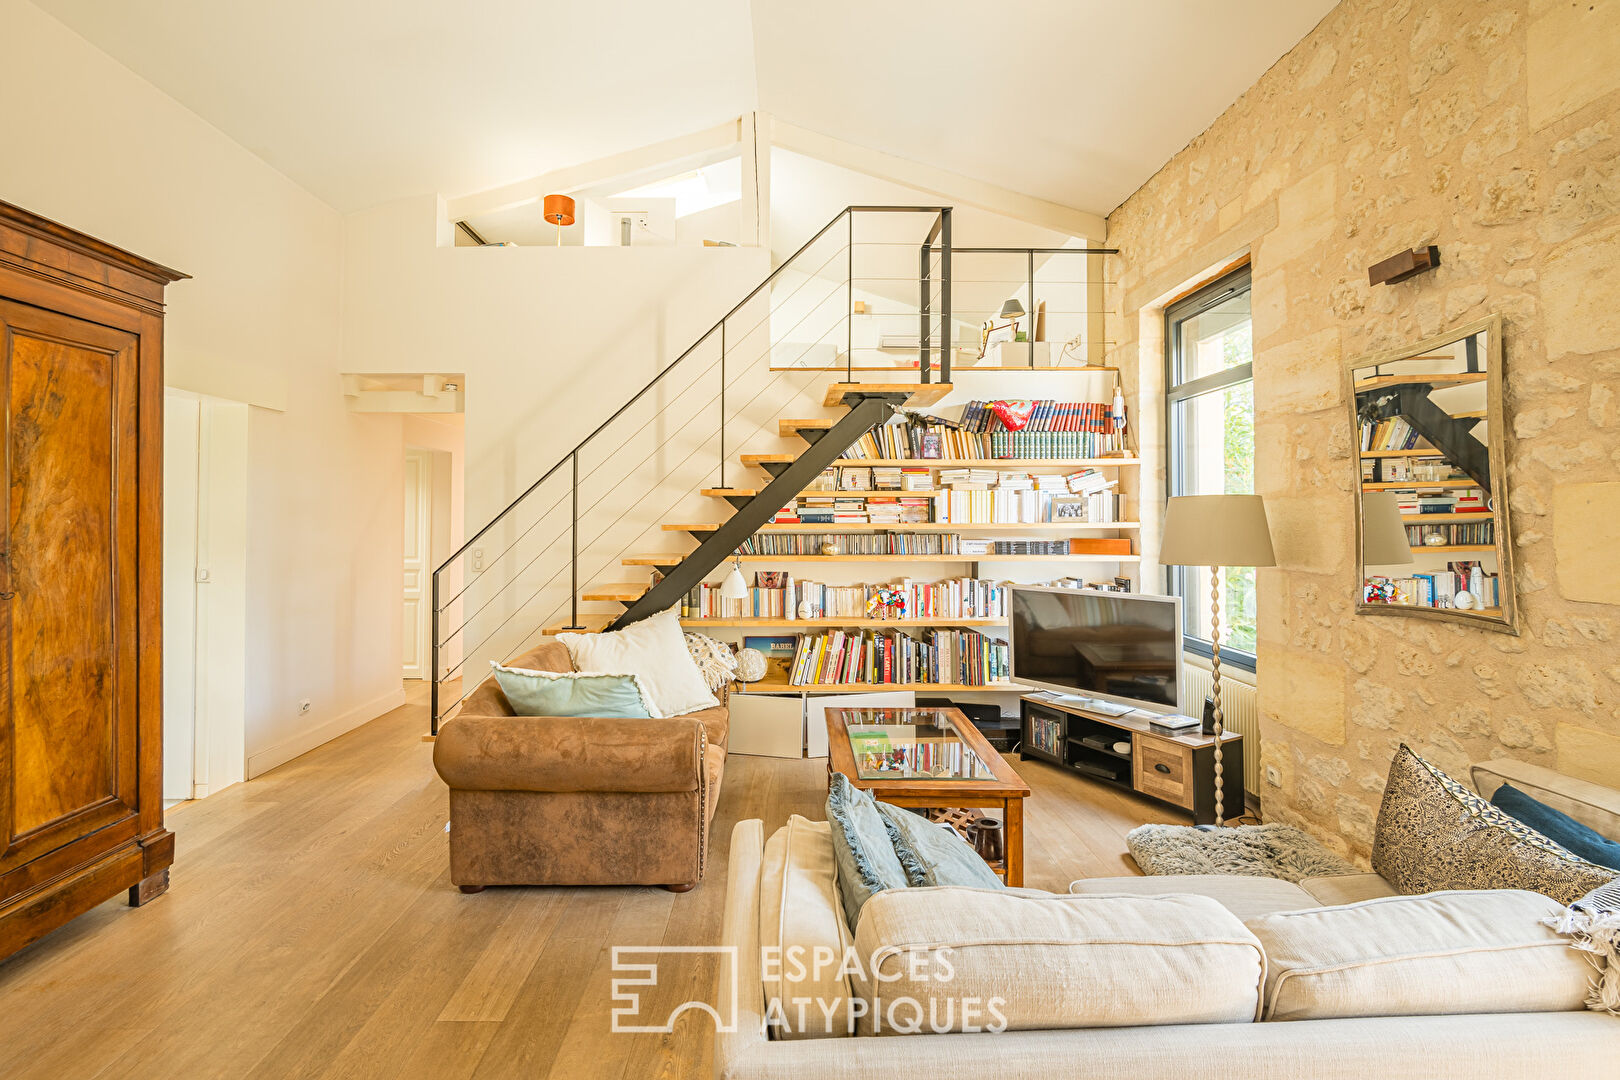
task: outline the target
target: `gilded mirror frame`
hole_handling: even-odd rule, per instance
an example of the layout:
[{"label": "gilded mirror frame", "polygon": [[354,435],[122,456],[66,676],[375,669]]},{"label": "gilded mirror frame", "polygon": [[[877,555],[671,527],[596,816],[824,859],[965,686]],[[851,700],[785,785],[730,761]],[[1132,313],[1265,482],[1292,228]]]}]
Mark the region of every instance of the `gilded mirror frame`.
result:
[{"label": "gilded mirror frame", "polygon": [[[1519,632],[1506,459],[1502,319],[1497,313],[1417,342],[1357,357],[1345,365],[1345,390],[1351,434],[1355,525],[1354,580],[1357,613],[1447,621],[1515,635]],[[1401,603],[1367,601],[1367,567],[1364,560],[1367,539],[1362,500],[1365,491],[1397,489],[1393,483],[1387,488],[1368,488],[1363,462],[1392,455],[1362,450],[1362,396],[1368,393],[1366,381],[1358,382],[1357,372],[1422,357],[1446,349],[1483,332],[1484,340],[1486,404],[1484,417],[1490,486],[1486,507],[1493,521],[1493,538],[1497,568],[1497,604],[1489,610],[1475,610]],[[1426,486],[1423,481],[1411,481],[1398,489],[1416,491]],[[1446,455],[1437,453],[1448,465],[1457,468]],[[1415,518],[1402,514],[1403,525]],[[1422,544],[1411,550],[1426,550]]]}]

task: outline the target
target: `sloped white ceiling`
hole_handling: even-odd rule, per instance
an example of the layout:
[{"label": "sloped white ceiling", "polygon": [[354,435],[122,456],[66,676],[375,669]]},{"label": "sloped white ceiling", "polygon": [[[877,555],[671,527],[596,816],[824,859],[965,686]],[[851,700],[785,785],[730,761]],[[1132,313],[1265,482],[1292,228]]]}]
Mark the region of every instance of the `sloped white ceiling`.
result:
[{"label": "sloped white ceiling", "polygon": [[255,3],[209,0],[35,0],[46,10],[339,210],[350,211],[406,195],[470,193],[692,132],[758,107],[808,129],[1084,210],[1107,213],[1204,127],[1321,18],[1334,0],[930,0],[697,0],[564,4],[549,0],[279,0]]}]

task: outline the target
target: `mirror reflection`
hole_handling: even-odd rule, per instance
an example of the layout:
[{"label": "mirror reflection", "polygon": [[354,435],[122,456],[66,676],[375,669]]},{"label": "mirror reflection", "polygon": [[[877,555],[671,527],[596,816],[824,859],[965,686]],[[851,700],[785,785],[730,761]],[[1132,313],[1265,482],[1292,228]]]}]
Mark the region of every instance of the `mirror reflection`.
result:
[{"label": "mirror reflection", "polygon": [[1361,611],[1391,614],[1412,614],[1493,622],[1512,628],[1512,569],[1507,547],[1505,480],[1502,469],[1500,323],[1495,317],[1412,347],[1359,360],[1351,366],[1353,420],[1359,445],[1360,493]]}]

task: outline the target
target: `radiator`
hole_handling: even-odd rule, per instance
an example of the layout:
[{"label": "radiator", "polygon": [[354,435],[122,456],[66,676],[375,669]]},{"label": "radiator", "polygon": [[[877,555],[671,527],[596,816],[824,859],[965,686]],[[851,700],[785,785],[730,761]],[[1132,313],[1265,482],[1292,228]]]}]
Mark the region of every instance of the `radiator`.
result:
[{"label": "radiator", "polygon": [[[1243,744],[1245,787],[1252,794],[1258,791],[1261,772],[1257,694],[1254,686],[1231,677],[1223,665],[1222,692],[1223,723],[1226,728],[1243,736]],[[1212,691],[1211,673],[1207,667],[1186,663],[1183,667],[1183,711],[1189,715],[1202,716],[1204,700]]]}]

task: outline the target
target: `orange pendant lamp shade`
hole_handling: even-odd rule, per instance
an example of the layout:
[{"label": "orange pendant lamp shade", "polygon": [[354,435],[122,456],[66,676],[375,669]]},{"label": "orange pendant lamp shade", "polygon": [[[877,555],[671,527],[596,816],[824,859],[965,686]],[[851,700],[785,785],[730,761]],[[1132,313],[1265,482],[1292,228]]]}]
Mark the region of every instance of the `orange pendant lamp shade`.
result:
[{"label": "orange pendant lamp shade", "polygon": [[572,226],[575,222],[575,202],[571,197],[561,194],[548,194],[543,199],[543,218],[557,226],[556,246],[561,247],[561,229],[565,226]]},{"label": "orange pendant lamp shade", "polygon": [[544,219],[560,227],[573,225],[575,221],[575,202],[570,196],[559,194],[545,195],[543,202]]}]

